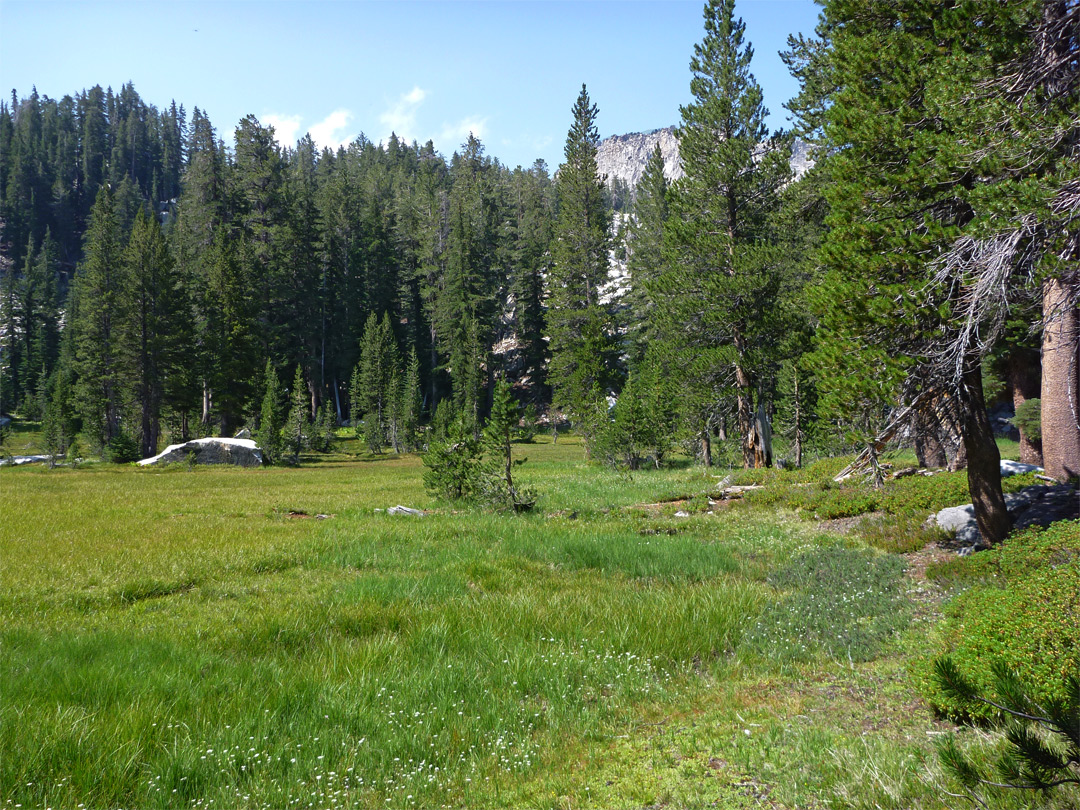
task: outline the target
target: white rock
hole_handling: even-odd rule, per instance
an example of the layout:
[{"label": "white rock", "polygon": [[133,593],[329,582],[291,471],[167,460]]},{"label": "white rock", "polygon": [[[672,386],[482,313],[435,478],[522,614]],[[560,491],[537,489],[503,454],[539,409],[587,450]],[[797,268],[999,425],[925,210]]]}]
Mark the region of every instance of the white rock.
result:
[{"label": "white rock", "polygon": [[1027,464],[1011,460],[1000,460],[1000,469],[1002,477],[1009,477],[1014,475],[1032,472],[1042,472],[1043,468],[1039,466]]},{"label": "white rock", "polygon": [[248,452],[239,455],[237,460],[231,463],[242,463],[239,458],[256,460],[257,464],[262,464],[261,450],[253,439],[207,437],[178,444],[170,445],[161,453],[156,456],[138,461],[138,465],[145,466],[160,463],[169,463],[182,462],[188,452],[199,452],[201,448],[207,448],[218,447],[223,449],[225,458],[221,460],[229,464],[229,448],[236,447]]}]

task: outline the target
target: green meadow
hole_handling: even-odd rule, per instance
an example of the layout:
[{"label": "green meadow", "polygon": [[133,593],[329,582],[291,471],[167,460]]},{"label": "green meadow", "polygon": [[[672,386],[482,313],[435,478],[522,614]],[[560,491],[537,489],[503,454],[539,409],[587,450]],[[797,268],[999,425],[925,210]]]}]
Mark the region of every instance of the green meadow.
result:
[{"label": "green meadow", "polygon": [[[946,634],[942,603],[971,585],[951,562],[947,578],[913,577],[910,556],[884,551],[855,535],[838,535],[783,504],[710,506],[708,497],[726,471],[687,466],[628,475],[586,463],[579,443],[518,444],[521,478],[542,496],[534,515],[494,514],[433,500],[422,488],[420,458],[353,454],[305,457],[300,468],[144,468],[103,464],[0,471],[0,807],[732,807],[954,807],[941,788],[933,743],[953,726],[934,715],[920,692],[920,674]],[[424,509],[424,517],[387,514],[396,503]],[[966,737],[971,746],[990,745],[983,732]]]}]

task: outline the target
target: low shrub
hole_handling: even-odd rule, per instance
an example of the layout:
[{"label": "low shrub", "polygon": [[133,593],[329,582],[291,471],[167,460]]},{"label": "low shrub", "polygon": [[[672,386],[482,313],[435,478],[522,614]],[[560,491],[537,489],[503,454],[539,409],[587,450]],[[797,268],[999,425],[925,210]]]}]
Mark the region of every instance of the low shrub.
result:
[{"label": "low shrub", "polygon": [[[1063,698],[1059,693],[1066,675],[1080,671],[1080,558],[1074,557],[1068,563],[1046,566],[1033,573],[1019,575],[1025,565],[1012,569],[1012,580],[1003,577],[1005,588],[995,584],[975,586],[958,596],[948,607],[944,626],[943,649],[969,677],[979,693],[994,698],[995,681],[990,662],[996,661],[1014,673],[1029,686],[1033,699],[1043,701]],[[981,718],[990,718],[993,712],[986,705],[974,708],[958,702],[935,682],[928,670],[923,670],[922,677],[924,692],[932,705],[943,714],[963,718],[976,711]],[[993,563],[982,563],[984,573]]]},{"label": "low shrub", "polygon": [[1044,568],[1055,568],[1080,558],[1080,521],[1062,521],[1045,528],[1033,527],[1014,534],[1004,543],[988,551],[966,557],[956,557],[945,562],[930,564],[926,572],[928,578],[946,587],[968,586],[978,584],[993,584],[1004,587]]},{"label": "low shrub", "polygon": [[141,458],[140,448],[136,440],[127,434],[121,433],[110,440],[106,448],[106,456],[109,461],[120,464],[134,462]]},{"label": "low shrub", "polygon": [[867,544],[886,552],[902,554],[917,551],[932,542],[945,540],[948,534],[938,526],[912,520],[910,515],[899,515],[886,514],[867,517],[858,524],[858,536]]},{"label": "low shrub", "polygon": [[768,578],[769,584],[788,593],[770,604],[743,638],[742,648],[744,652],[782,661],[809,660],[822,653],[837,660],[867,661],[876,657],[884,643],[907,624],[909,614],[900,588],[904,567],[901,559],[864,549],[851,549],[834,546],[812,549],[801,554]]}]

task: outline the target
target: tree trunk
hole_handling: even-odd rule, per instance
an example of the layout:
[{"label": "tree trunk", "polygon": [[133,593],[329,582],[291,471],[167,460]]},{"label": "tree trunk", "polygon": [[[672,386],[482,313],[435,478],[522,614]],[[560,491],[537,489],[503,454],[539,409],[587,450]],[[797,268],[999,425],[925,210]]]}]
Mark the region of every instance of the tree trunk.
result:
[{"label": "tree trunk", "polygon": [[967,459],[968,485],[978,527],[985,544],[991,546],[1004,541],[1013,524],[1007,509],[1001,486],[1000,457],[985,405],[982,386],[981,361],[977,354],[970,354],[965,358],[963,375],[960,381],[958,398],[960,425]]},{"label": "tree trunk", "polygon": [[948,461],[941,435],[942,430],[934,411],[934,403],[927,403],[917,409],[914,415],[915,449],[918,463],[920,467],[931,468],[943,468],[947,466]]},{"label": "tree trunk", "polygon": [[711,449],[711,441],[708,424],[706,423],[701,432],[701,449],[703,462],[704,466],[708,468],[712,466]]},{"label": "tree trunk", "polygon": [[1043,460],[1046,474],[1060,481],[1066,481],[1071,477],[1080,476],[1080,366],[1080,309],[1069,301],[1069,288],[1059,279],[1050,279],[1043,284],[1043,321],[1041,407],[1041,425]]},{"label": "tree trunk", "polygon": [[[1008,381],[1015,413],[1026,400],[1039,397],[1040,391],[1039,357],[1037,353],[1022,348],[1011,355],[1008,367]],[[1025,464],[1042,465],[1041,442],[1032,440],[1025,434],[1024,430],[1018,427],[1020,438],[1020,461]]]},{"label": "tree trunk", "polygon": [[945,392],[933,400],[934,416],[939,426],[939,440],[942,444],[947,460],[946,467],[951,473],[965,468],[968,463],[966,447],[963,436],[963,419],[962,415],[963,405],[956,397]]},{"label": "tree trunk", "polygon": [[772,459],[771,427],[764,403],[760,401],[751,431],[751,442],[753,449],[753,468],[767,468],[772,466]]},{"label": "tree trunk", "polygon": [[211,399],[211,392],[208,381],[204,380],[203,385],[202,408],[201,424],[205,425],[209,425],[210,421]]},{"label": "tree trunk", "polygon": [[802,441],[801,418],[801,412],[799,392],[799,379],[798,366],[796,365],[794,369],[794,432],[795,432],[793,449],[794,455],[794,465],[797,469],[802,467]]},{"label": "tree trunk", "polygon": [[740,364],[736,364],[735,371],[737,407],[737,421],[744,466],[748,469],[754,466],[754,445],[751,391],[748,377]]}]

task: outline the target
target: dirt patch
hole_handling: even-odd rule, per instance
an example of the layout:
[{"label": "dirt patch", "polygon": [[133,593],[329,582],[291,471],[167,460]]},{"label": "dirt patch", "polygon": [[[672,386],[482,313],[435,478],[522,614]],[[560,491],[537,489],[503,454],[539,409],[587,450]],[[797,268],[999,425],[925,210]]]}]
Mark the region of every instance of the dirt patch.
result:
[{"label": "dirt patch", "polygon": [[946,562],[956,557],[955,552],[941,546],[937,543],[932,543],[917,551],[902,555],[907,565],[906,574],[908,578],[921,583],[926,581],[926,571],[930,564]]},{"label": "dirt patch", "polygon": [[284,517],[291,519],[307,519],[324,520],[333,516],[329,514],[319,513],[313,515],[301,510],[290,510],[284,514]]}]

